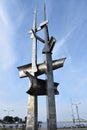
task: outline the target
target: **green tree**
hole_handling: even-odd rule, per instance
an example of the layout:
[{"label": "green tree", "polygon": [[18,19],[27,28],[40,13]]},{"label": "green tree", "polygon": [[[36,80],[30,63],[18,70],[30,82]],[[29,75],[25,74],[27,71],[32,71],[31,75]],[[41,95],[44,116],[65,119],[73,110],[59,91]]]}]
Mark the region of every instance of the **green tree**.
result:
[{"label": "green tree", "polygon": [[19,121],[19,117],[15,116],[17,117],[14,117],[14,121],[17,122]]},{"label": "green tree", "polygon": [[3,121],[10,123],[13,123],[14,122],[14,118],[11,116],[5,116],[3,119]]}]

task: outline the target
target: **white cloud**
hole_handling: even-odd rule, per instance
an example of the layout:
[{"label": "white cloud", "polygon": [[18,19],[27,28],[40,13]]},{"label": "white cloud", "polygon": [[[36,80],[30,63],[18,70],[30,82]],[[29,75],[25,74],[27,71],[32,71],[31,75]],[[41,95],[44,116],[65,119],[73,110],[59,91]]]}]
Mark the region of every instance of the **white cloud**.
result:
[{"label": "white cloud", "polygon": [[58,51],[60,51],[61,48],[66,42],[68,40],[75,29],[76,28],[72,29],[66,34],[66,36],[62,38],[56,43],[56,48],[55,46],[54,51],[55,55]]},{"label": "white cloud", "polygon": [[0,8],[0,64],[1,70],[6,70],[10,68],[15,62],[15,56],[13,48],[13,40],[14,40],[13,38],[14,30],[11,22],[7,13],[6,12],[6,11],[3,5],[1,3]]},{"label": "white cloud", "polygon": [[7,15],[5,11],[4,13],[5,10],[4,10],[3,6],[0,6],[0,20],[4,26],[8,27],[9,25],[9,20]]}]

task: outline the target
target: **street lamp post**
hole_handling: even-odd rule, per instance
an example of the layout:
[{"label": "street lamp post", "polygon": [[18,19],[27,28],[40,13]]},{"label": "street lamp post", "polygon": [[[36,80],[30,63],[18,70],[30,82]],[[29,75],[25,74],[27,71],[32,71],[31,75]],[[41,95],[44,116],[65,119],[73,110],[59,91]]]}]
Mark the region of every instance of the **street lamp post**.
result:
[{"label": "street lamp post", "polygon": [[6,110],[5,108],[4,112],[7,112],[6,120],[9,124],[10,122],[10,112],[13,112],[15,110]]},{"label": "street lamp post", "polygon": [[80,119],[79,114],[78,105],[82,104],[80,103],[76,104],[72,104],[76,106],[77,115],[79,124],[80,127]]},{"label": "street lamp post", "polygon": [[73,106],[72,99],[71,100],[71,104],[72,116],[72,120],[75,125],[75,119],[73,110]]},{"label": "street lamp post", "polygon": [[79,116],[78,105],[76,105],[77,115],[79,123],[80,126],[80,120]]}]

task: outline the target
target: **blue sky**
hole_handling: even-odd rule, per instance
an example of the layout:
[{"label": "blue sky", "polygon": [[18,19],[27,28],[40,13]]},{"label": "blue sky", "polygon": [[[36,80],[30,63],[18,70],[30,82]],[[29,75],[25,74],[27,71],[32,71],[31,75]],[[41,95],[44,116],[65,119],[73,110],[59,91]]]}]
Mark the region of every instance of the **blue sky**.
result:
[{"label": "blue sky", "polygon": [[[80,101],[79,110],[80,118],[87,119],[87,87],[86,89],[87,81],[87,64],[86,66],[87,57],[86,52],[87,54],[86,46],[87,48],[87,0],[54,0],[46,1],[47,7],[47,17],[49,21],[49,28],[50,36],[54,36],[57,41],[55,47],[53,51],[53,59],[57,59],[67,57],[65,62],[64,67],[58,70],[54,71],[54,81],[60,83],[58,89],[61,95],[56,96],[56,101],[57,121],[67,120],[72,120],[71,103],[71,97],[73,103],[77,105]],[[0,118],[2,118],[8,113],[3,110],[10,111],[10,116],[11,115],[14,116],[18,115],[20,117],[25,118],[27,111],[27,100],[28,96],[26,92],[29,86],[29,82],[28,78],[20,79],[18,72],[17,67],[31,62],[32,55],[32,42],[29,36],[28,32],[32,27],[33,16],[33,12],[36,5],[38,13],[37,14],[38,19],[37,22],[38,26],[43,20],[43,8],[44,0],[31,0],[33,1],[28,0],[24,1],[25,0],[0,0]],[[46,120],[46,97],[39,97],[39,120]],[[43,45],[38,42],[38,63],[43,62],[43,58],[42,51]],[[74,113],[76,119],[77,118],[75,106],[73,108]],[[40,36],[43,36],[43,32],[41,32]],[[10,110],[15,110],[13,112]]]}]

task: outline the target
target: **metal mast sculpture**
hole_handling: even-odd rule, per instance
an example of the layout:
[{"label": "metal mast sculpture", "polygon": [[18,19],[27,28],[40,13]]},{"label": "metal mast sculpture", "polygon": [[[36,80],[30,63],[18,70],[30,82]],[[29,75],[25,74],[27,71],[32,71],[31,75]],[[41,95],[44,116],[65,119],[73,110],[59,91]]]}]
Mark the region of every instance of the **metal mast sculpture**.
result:
[{"label": "metal mast sculpture", "polygon": [[[48,130],[57,130],[56,115],[55,99],[55,95],[59,94],[58,90],[57,92],[57,87],[59,83],[54,82],[53,75],[53,70],[57,69],[61,67],[63,67],[64,62],[66,58],[64,58],[52,61],[52,51],[55,44],[56,40],[52,35],[50,39],[49,37],[48,26],[47,27],[48,21],[46,18],[46,8],[44,4],[44,22],[40,24],[40,25],[37,29],[36,24],[36,11],[35,9],[34,16],[33,27],[30,32],[31,33],[32,43],[32,63],[30,64],[25,65],[17,67],[19,71],[19,76],[22,77],[20,78],[29,77],[30,81],[30,86],[28,91],[26,92],[29,94],[28,103],[28,108],[27,119],[26,130],[36,130],[38,129],[37,125],[38,119],[37,107],[38,109],[37,100],[37,96],[41,96],[46,95],[47,103],[47,126]],[[43,63],[37,64],[37,40],[38,40],[42,43],[44,43],[44,47],[42,51],[45,57],[45,61]],[[36,34],[36,32],[40,31],[40,30],[44,29],[44,39],[43,39]],[[37,76],[41,75],[44,74],[46,75],[46,79],[39,79]]]}]

